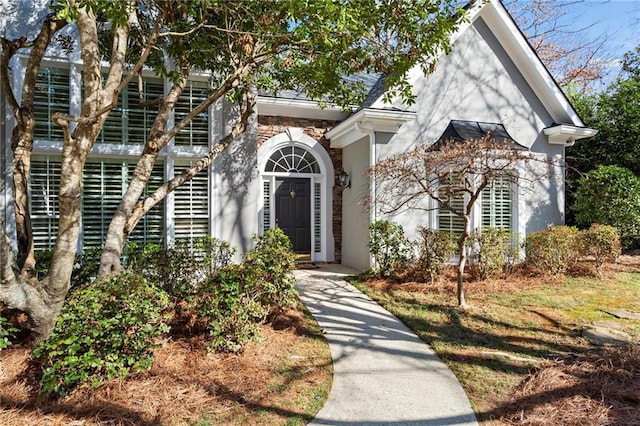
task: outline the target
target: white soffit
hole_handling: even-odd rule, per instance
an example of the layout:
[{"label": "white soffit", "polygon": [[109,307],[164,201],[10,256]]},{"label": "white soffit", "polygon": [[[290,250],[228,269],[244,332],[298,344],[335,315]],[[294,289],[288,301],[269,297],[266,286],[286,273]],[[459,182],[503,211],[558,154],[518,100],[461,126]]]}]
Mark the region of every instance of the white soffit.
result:
[{"label": "white soffit", "polygon": [[566,124],[561,124],[543,129],[543,131],[548,138],[548,142],[551,144],[557,144],[567,146],[572,146],[575,142],[577,140],[594,136],[597,134],[598,130],[590,128],[573,126]]},{"label": "white soffit", "polygon": [[382,132],[396,133],[401,125],[415,118],[416,112],[388,110],[368,109],[361,109],[341,123],[336,126],[325,134],[326,138],[330,140],[330,146],[333,148],[343,148],[360,139],[367,135],[366,130]]},{"label": "white soffit", "polygon": [[258,114],[262,116],[277,116],[299,118],[332,120],[341,121],[348,115],[338,107],[330,105],[324,109],[320,107],[317,102],[309,100],[259,96],[257,102]]}]

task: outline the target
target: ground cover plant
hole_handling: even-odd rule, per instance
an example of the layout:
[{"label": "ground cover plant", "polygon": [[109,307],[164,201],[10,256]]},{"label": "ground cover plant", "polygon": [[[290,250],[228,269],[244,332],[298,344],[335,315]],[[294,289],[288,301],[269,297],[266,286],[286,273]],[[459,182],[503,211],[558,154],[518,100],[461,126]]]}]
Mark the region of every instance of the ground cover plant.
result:
[{"label": "ground cover plant", "polygon": [[599,320],[611,321],[638,340],[640,336],[640,321],[618,320],[604,311],[619,308],[640,311],[640,259],[625,255],[617,265],[606,264],[602,269],[602,278],[591,276],[584,277],[546,276],[528,266],[520,266],[510,277],[480,281],[469,281],[467,292],[469,307],[462,311],[455,304],[455,271],[442,275],[433,283],[377,279],[353,281],[355,285],[403,321],[438,353],[454,372],[468,395],[479,418],[484,424],[590,424],[637,424],[640,420],[640,406],[633,396],[640,392],[640,364],[637,347],[604,351],[593,346],[581,334],[583,326]]}]

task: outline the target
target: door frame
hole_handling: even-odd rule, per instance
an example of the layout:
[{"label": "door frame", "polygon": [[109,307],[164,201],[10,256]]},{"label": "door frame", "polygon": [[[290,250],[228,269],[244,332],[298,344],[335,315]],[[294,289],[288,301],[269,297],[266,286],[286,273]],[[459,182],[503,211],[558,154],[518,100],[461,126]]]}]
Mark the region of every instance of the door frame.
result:
[{"label": "door frame", "polygon": [[[332,162],[327,152],[320,143],[306,134],[302,128],[289,128],[285,131],[263,142],[258,149],[258,170],[260,175],[259,186],[258,213],[257,217],[259,233],[263,234],[266,229],[271,229],[275,227],[275,177],[308,178],[311,182],[311,261],[328,262],[334,261],[333,213],[333,189],[335,184],[334,169]],[[266,165],[268,160],[274,152],[286,146],[293,146],[302,148],[310,152],[315,158],[320,168],[320,173],[285,173],[265,172]],[[316,246],[315,240],[319,238],[319,251]],[[316,223],[320,224],[317,231]]]}]

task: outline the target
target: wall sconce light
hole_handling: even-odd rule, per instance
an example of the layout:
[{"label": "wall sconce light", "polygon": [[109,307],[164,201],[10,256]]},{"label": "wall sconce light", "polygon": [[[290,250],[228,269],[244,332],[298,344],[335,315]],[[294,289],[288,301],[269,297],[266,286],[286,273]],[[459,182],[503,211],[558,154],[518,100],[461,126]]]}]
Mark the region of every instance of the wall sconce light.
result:
[{"label": "wall sconce light", "polygon": [[346,171],[342,170],[339,176],[340,187],[341,186],[343,190],[351,187],[351,182],[349,174]]}]

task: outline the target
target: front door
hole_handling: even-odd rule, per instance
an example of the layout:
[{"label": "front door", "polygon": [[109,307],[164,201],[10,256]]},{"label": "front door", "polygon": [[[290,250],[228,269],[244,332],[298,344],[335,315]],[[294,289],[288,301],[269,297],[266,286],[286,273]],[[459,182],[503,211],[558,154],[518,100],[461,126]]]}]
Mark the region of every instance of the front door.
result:
[{"label": "front door", "polygon": [[311,206],[310,179],[300,178],[276,178],[276,225],[281,228],[291,241],[294,251],[299,254],[303,254],[307,255],[311,253]]}]

